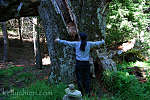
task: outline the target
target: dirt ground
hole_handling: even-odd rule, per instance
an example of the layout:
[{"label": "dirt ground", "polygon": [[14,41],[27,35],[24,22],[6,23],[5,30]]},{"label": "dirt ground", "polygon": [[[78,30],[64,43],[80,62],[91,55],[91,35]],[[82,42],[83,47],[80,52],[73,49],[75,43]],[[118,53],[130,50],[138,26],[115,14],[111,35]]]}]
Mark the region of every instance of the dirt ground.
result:
[{"label": "dirt ground", "polygon": [[[41,54],[43,59],[42,59],[44,66],[41,67],[43,67],[42,70],[36,67],[34,63],[34,54],[33,43],[31,39],[24,39],[22,44],[19,39],[15,37],[9,37],[9,48],[8,59],[8,63],[4,64],[3,61],[3,38],[4,37],[0,36],[0,70],[9,68],[9,66],[10,64],[18,67],[24,67],[24,70],[20,72],[16,73],[16,74],[9,78],[0,78],[0,88],[3,88],[7,90],[5,91],[9,91],[12,87],[16,86],[15,87],[23,88],[22,87],[26,86],[26,85],[22,79],[16,80],[16,79],[20,74],[25,73],[32,73],[35,78],[30,82],[32,83],[37,81],[35,80],[43,80],[48,79],[49,74],[50,72],[49,67],[50,69],[50,60],[48,56],[48,52],[46,46],[46,44],[42,44],[41,47],[42,54]],[[104,94],[101,92],[97,94],[99,94],[99,98],[100,97]],[[0,97],[3,99],[0,99],[1,100],[5,100],[6,97]],[[94,83],[96,82],[94,81],[93,81]],[[100,91],[102,91],[101,89]],[[9,81],[6,81],[7,80]]]},{"label": "dirt ground", "polygon": [[[37,68],[35,65],[34,58],[34,54],[33,43],[31,39],[24,39],[22,44],[19,39],[17,39],[9,37],[9,46],[8,57],[8,61],[5,65],[3,62],[3,38],[4,37],[0,36],[0,70],[9,68],[9,65],[13,65],[19,67],[24,67],[24,70],[20,72],[17,73],[8,79],[2,77],[0,80],[0,88],[5,88],[6,84],[9,84],[10,87],[8,87],[8,89],[11,88],[11,86],[21,87],[25,85],[23,83],[22,81],[18,82],[15,80],[14,80],[16,76],[22,73],[32,73],[35,78],[40,80],[47,79],[50,72],[49,68],[50,66],[50,61],[47,53],[47,49],[44,47],[43,49],[43,46],[46,46],[46,44],[42,44],[41,50],[42,52],[42,56],[43,60],[42,60],[45,65],[42,66],[42,69]],[[6,82],[5,81],[5,80],[10,80]],[[34,80],[33,81],[34,83]]]},{"label": "dirt ground", "polygon": [[[34,66],[35,62],[34,61],[34,52],[32,39],[23,39],[23,43],[21,43],[18,37],[15,37],[9,36],[9,44],[8,59],[8,64],[12,64],[18,66]],[[41,51],[42,58],[44,65],[48,64],[46,65],[50,64],[50,61],[47,60],[49,60],[48,53],[46,46],[46,44],[42,44],[41,47],[42,45],[41,49],[42,53]],[[4,37],[0,36],[0,68],[6,67],[8,66],[3,65],[3,38]]]}]

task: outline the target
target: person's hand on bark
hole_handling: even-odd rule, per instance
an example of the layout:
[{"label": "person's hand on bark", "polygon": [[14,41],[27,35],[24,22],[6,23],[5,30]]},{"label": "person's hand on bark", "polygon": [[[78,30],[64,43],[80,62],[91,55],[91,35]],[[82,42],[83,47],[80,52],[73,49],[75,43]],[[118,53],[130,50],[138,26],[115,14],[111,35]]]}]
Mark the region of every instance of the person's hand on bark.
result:
[{"label": "person's hand on bark", "polygon": [[58,36],[54,41],[56,43],[60,40]]}]

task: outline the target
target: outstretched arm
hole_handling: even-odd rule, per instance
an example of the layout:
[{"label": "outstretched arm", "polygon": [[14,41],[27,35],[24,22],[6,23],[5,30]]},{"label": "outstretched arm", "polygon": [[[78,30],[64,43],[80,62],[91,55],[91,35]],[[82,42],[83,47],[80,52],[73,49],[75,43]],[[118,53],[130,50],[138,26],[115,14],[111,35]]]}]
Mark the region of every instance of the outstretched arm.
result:
[{"label": "outstretched arm", "polygon": [[66,45],[73,47],[75,47],[77,42],[73,42],[64,40],[60,40],[58,37],[56,40],[55,38],[55,42]]},{"label": "outstretched arm", "polygon": [[90,47],[93,48],[93,47],[101,45],[105,43],[105,41],[103,39],[102,41],[90,42],[88,43],[90,43]]}]

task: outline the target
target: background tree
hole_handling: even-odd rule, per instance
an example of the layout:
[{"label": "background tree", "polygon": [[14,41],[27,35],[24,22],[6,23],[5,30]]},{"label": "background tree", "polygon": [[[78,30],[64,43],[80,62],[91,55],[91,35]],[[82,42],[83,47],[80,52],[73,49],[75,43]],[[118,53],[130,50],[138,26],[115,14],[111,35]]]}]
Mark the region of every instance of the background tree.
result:
[{"label": "background tree", "polygon": [[39,34],[40,34],[38,28],[37,30],[38,26],[37,28],[38,24],[38,20],[35,16],[35,18],[33,18],[33,37],[34,47],[35,61],[37,67],[41,69],[42,69],[42,60],[41,53],[40,44],[39,37],[40,39]]},{"label": "background tree", "polygon": [[7,29],[6,22],[1,22],[2,26],[2,30],[4,41],[4,48],[3,52],[4,50],[3,54],[4,53],[3,57],[3,61],[6,62],[8,61],[8,38]]},{"label": "background tree", "polygon": [[22,38],[22,19],[20,18],[18,18],[18,24],[19,28],[18,26],[19,30],[18,32],[19,32],[20,41],[21,45],[23,41]]}]

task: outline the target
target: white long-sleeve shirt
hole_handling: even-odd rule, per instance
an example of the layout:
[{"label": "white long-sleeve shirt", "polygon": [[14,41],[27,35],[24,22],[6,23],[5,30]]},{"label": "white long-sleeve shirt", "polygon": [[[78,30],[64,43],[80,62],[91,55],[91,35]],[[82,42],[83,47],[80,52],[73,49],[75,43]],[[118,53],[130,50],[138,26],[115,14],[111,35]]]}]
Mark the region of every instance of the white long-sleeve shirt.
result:
[{"label": "white long-sleeve shirt", "polygon": [[85,48],[85,51],[81,51],[80,48],[81,41],[72,41],[74,42],[63,40],[58,40],[58,44],[59,43],[73,47],[76,49],[76,60],[83,61],[89,61],[89,54],[90,56],[89,52],[90,54],[90,49],[96,46],[98,46],[102,44],[104,44],[104,40],[100,41],[93,42],[89,41],[88,40]]}]

